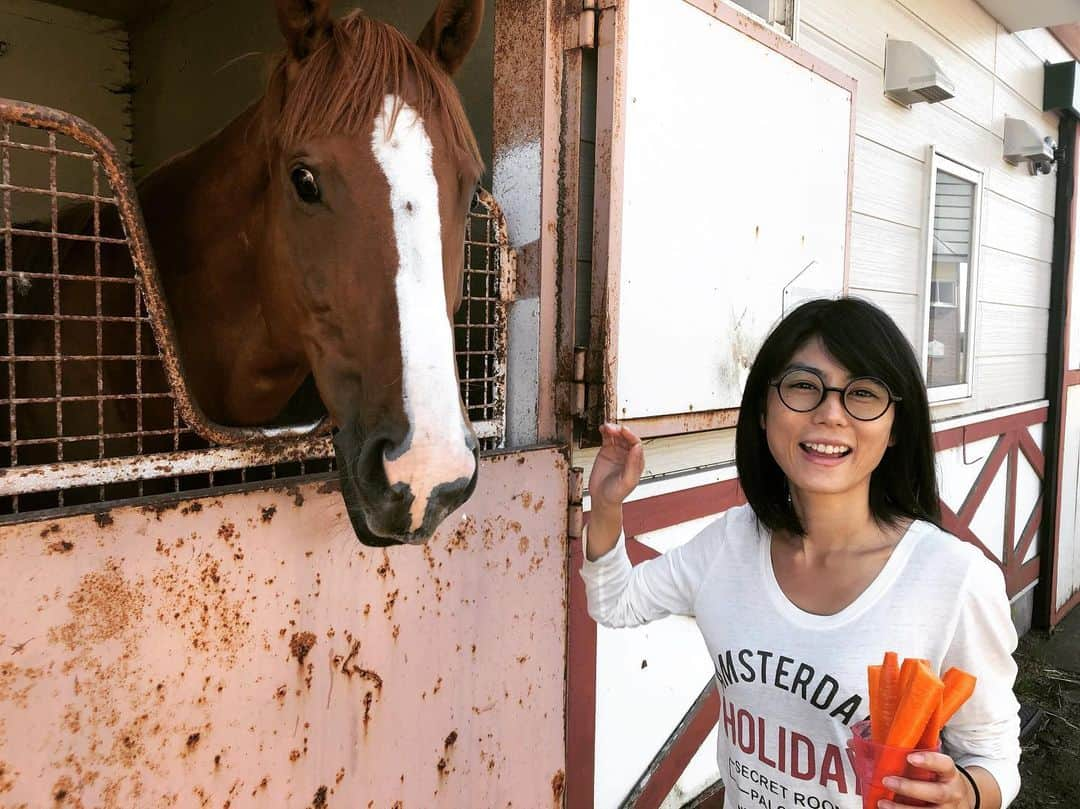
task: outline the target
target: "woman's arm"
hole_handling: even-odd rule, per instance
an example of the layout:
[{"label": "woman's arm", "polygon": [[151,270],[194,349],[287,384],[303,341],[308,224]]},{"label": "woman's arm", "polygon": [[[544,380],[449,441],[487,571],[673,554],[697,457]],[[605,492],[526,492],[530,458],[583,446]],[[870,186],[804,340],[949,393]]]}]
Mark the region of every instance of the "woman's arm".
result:
[{"label": "woman's arm", "polygon": [[602,447],[594,462],[588,485],[591,502],[589,518],[589,527],[586,533],[586,558],[590,561],[595,561],[609,552],[615,547],[622,530],[622,506],[625,499],[636,488],[644,468],[644,454],[641,440],[627,428],[616,425],[605,424],[600,427]]}]

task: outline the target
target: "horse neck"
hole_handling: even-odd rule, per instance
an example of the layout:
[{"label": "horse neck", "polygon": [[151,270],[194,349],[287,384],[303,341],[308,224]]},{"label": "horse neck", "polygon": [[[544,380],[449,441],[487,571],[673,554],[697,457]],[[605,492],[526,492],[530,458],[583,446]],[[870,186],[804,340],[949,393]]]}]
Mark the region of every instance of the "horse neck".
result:
[{"label": "horse neck", "polygon": [[[268,164],[259,121],[260,110],[258,102],[202,144],[166,162],[140,183],[139,194],[149,235],[173,319],[188,380],[200,404],[211,418],[234,423],[249,418],[264,420],[282,396],[287,400],[292,377],[302,378],[303,373],[291,371],[296,360],[272,345],[256,290],[268,179]],[[265,373],[284,380],[278,385],[262,385],[263,401],[252,401],[236,390]]]}]

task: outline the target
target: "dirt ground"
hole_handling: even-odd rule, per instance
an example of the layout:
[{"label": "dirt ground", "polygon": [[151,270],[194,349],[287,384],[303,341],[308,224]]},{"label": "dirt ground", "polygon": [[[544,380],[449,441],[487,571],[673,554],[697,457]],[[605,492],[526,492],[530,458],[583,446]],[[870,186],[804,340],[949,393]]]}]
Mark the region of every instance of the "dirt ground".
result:
[{"label": "dirt ground", "polygon": [[1044,713],[1040,729],[1023,742],[1021,764],[1022,789],[1012,809],[1044,809],[1048,807],[1080,809],[1080,609],[1074,609],[1051,636],[1040,630],[1032,630],[1021,640],[1015,656],[1019,669],[1016,687],[1016,695],[1023,705],[1041,708]]}]

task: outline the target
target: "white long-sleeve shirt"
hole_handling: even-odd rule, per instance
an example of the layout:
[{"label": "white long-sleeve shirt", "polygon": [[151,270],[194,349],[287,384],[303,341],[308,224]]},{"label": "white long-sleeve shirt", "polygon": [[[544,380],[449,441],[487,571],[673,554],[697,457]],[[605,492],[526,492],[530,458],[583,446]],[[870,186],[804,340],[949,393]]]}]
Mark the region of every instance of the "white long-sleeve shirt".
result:
[{"label": "white long-sleeve shirt", "polygon": [[673,614],[694,616],[713,662],[722,704],[717,760],[725,785],[726,809],[790,809],[807,806],[861,809],[861,792],[846,748],[851,725],[869,715],[866,666],[880,662],[886,649],[905,657],[926,658],[939,674],[955,666],[977,676],[975,693],[946,726],[942,745],[958,764],[982,766],[996,778],[1006,807],[1020,790],[1018,705],[1012,691],[1017,669],[1011,655],[1017,643],[1001,571],[974,547],[924,521],[913,522],[874,581],[849,605],[834,615],[813,615],[792,604],[778,585],[771,562],[770,535],[747,505],[732,509],[684,545],[632,568],[621,536],[615,549],[582,567],[591,617],[611,628],[635,626]]}]

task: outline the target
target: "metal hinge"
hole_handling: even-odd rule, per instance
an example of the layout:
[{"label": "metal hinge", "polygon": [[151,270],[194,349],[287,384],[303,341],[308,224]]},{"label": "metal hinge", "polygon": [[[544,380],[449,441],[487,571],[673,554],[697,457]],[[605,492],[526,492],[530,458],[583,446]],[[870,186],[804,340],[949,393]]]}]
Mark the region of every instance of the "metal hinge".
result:
[{"label": "metal hinge", "polygon": [[576,416],[584,416],[586,406],[586,384],[585,380],[586,348],[578,345],[574,350],[573,376],[571,382],[572,397],[571,404],[571,415]]},{"label": "metal hinge", "polygon": [[582,508],[583,492],[583,467],[572,467],[569,472],[568,485],[567,535],[569,539],[581,539],[583,526],[583,512]]},{"label": "metal hinge", "polygon": [[567,39],[567,48],[595,49],[596,45],[598,23],[597,0],[582,0],[582,8],[576,19],[572,19],[573,27]]}]

